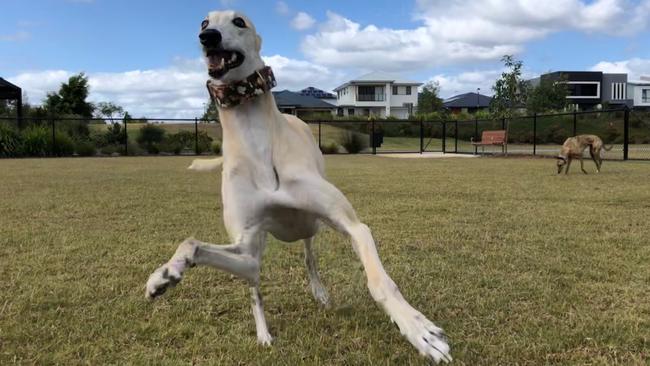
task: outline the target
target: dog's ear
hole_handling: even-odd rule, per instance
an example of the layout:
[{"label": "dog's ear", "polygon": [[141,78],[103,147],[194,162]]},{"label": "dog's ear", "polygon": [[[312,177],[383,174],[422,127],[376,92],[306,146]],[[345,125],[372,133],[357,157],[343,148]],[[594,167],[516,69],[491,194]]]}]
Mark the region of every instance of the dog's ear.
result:
[{"label": "dog's ear", "polygon": [[255,35],[256,39],[255,41],[256,51],[259,53],[261,50],[262,41],[261,37],[257,34]]}]

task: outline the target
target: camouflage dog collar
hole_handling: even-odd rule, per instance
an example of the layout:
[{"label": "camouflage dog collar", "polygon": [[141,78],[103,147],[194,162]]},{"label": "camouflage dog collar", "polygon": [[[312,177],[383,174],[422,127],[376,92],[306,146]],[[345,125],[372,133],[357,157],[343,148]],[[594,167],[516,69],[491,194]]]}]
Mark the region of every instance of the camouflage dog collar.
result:
[{"label": "camouflage dog collar", "polygon": [[265,93],[277,85],[271,68],[267,66],[252,74],[245,79],[234,83],[222,85],[213,85],[209,79],[207,82],[207,88],[211,98],[219,107],[224,108],[234,107]]}]

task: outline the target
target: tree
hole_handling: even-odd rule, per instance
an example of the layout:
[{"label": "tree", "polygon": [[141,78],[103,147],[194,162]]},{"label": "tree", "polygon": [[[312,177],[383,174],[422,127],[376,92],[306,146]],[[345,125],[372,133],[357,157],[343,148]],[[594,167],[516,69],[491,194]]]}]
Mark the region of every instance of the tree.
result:
[{"label": "tree", "polygon": [[218,122],[219,120],[218,110],[216,105],[214,101],[210,100],[206,107],[206,108],[202,117],[201,116],[201,120],[208,122]]},{"label": "tree", "polygon": [[433,112],[441,110],[443,106],[443,101],[439,96],[440,86],[438,82],[430,81],[423,86],[422,90],[418,96],[418,114],[424,114]]},{"label": "tree", "polygon": [[86,101],[89,91],[88,79],[83,72],[69,78],[67,83],[62,83],[58,92],[49,92],[44,102],[45,109],[52,114],[63,115],[75,115],[83,117],[91,118],[95,107],[90,103]]},{"label": "tree", "polygon": [[559,80],[553,80],[549,78],[541,78],[538,86],[534,87],[530,87],[527,93],[526,108],[528,113],[537,113],[555,110],[563,110],[567,104],[567,100],[566,98],[569,94],[565,77],[561,76]]},{"label": "tree", "polygon": [[501,60],[506,68],[499,79],[495,83],[492,89],[495,93],[491,102],[491,109],[496,116],[501,117],[511,117],[514,113],[515,108],[521,107],[525,106],[526,92],[529,88],[528,83],[521,78],[523,62],[519,60],[515,60],[512,55],[504,55]]},{"label": "tree", "polygon": [[119,117],[125,113],[122,107],[111,102],[101,102],[96,105],[96,110],[99,115],[112,120],[115,114]]}]

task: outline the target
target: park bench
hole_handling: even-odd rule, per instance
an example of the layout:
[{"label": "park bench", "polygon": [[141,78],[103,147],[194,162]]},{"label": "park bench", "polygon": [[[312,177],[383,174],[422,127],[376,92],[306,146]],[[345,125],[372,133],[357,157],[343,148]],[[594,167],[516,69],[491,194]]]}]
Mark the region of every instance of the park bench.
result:
[{"label": "park bench", "polygon": [[482,155],[485,151],[485,146],[502,146],[502,153],[507,154],[507,130],[494,130],[492,131],[488,130],[482,132],[481,141],[474,141],[473,136],[471,139],[471,144],[474,145],[474,154],[476,154],[478,146],[482,146]]}]

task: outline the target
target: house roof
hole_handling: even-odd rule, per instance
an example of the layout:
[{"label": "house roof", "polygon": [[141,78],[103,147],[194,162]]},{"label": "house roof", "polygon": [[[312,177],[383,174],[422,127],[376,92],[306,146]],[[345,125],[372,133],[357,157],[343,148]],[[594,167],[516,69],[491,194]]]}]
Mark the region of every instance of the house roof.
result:
[{"label": "house roof", "polygon": [[0,99],[15,99],[20,98],[22,92],[20,87],[13,84],[2,78],[0,78]]},{"label": "house roof", "polygon": [[321,100],[314,97],[302,95],[298,93],[292,92],[288,90],[282,90],[284,91],[272,92],[275,99],[277,106],[281,108],[287,108],[289,107],[307,109],[326,109],[331,110],[334,106]]},{"label": "house roof", "polygon": [[448,98],[443,101],[443,106],[447,108],[469,108],[482,107],[489,107],[492,97],[481,94],[478,94],[474,92],[470,92],[468,93],[461,94]]},{"label": "house roof", "polygon": [[348,86],[352,84],[364,84],[381,82],[382,83],[388,83],[418,86],[423,84],[421,82],[408,80],[403,78],[398,75],[388,73],[380,72],[372,72],[358,77],[343,84],[334,89],[334,91],[337,91]]},{"label": "house roof", "polygon": [[320,99],[336,99],[336,96],[333,94],[314,87],[309,87],[300,91],[300,94],[304,96],[309,96]]}]

